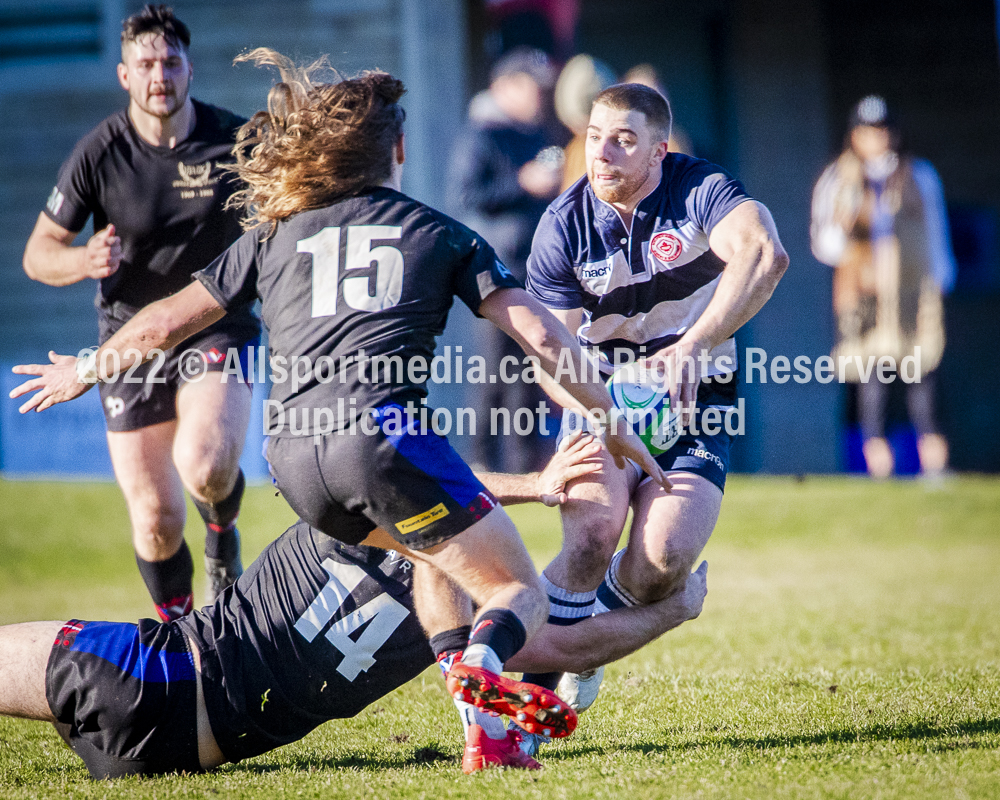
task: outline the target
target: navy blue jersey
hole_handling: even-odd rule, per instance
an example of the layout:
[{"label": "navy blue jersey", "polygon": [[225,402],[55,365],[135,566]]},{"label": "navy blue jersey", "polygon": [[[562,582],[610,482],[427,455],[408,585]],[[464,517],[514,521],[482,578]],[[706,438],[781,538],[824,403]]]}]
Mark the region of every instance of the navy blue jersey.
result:
[{"label": "navy blue jersey", "polygon": [[486,297],[498,288],[520,286],[484,239],[452,219],[392,189],[379,187],[319,209],[304,211],[279,224],[271,236],[265,226],[247,232],[227,252],[196,276],[225,309],[261,298],[261,316],[268,329],[272,374],[271,399],[280,402],[282,411],[302,411],[300,426],[278,423],[274,406],[269,404],[268,430],[278,437],[322,432],[314,410],[325,408],[334,410],[334,430],[344,430],[365,410],[395,402],[405,406],[426,396],[425,385],[437,338],[442,332],[456,294],[475,314]]},{"label": "navy blue jersey", "polygon": [[242,577],[214,605],[176,621],[199,647],[205,700],[212,730],[222,752],[231,762],[251,757],[300,739],[327,720],[354,716],[371,703],[415,677],[434,662],[434,656],[415,614],[412,597],[412,565],[397,553],[360,546],[348,546],[299,522],[270,544]]},{"label": "navy blue jersey", "polygon": [[[527,290],[549,309],[583,309],[584,319],[576,335],[583,346],[600,349],[603,371],[611,372],[611,364],[627,360],[623,354],[616,358],[615,349],[629,351],[633,356],[650,355],[676,341],[699,318],[711,299],[726,264],[709,248],[709,235],[716,224],[740,203],[751,199],[741,183],[710,162],[671,152],[663,162],[663,175],[658,187],[638,204],[629,230],[613,206],[598,199],[585,176],[550,204],[535,233],[528,265]],[[712,351],[712,362],[707,365],[706,376],[736,371],[736,342],[731,338]]]},{"label": "navy blue jersey", "polygon": [[237,130],[245,120],[227,111],[194,100],[195,126],[190,136],[172,149],[149,144],[136,132],[126,110],[111,115],[79,142],[61,169],[44,211],[51,220],[69,231],[79,232],[92,214],[98,231],[113,223],[122,243],[122,260],[118,271],[99,282],[98,305],[122,303],[135,309],[176,292],[188,285],[192,273],[205,267],[241,235],[237,212],[222,209],[239,184],[235,176],[223,168],[234,161],[231,151]]}]

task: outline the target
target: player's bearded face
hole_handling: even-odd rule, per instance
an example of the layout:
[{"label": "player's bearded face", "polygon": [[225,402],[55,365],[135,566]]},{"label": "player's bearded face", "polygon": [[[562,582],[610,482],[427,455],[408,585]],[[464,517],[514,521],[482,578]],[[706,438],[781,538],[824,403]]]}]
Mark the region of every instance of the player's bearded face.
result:
[{"label": "player's bearded face", "polygon": [[133,104],[149,115],[160,118],[170,117],[182,109],[187,99],[190,85],[191,67],[186,54],[183,50],[170,44],[161,35],[149,34],[140,37],[126,48],[123,77],[120,67],[120,76]]},{"label": "player's bearded face", "polygon": [[585,154],[588,178],[596,196],[607,203],[627,204],[642,198],[636,196],[645,192],[644,187],[663,157],[657,157],[661,141],[649,127],[642,112],[617,110],[597,103],[593,109],[586,135]]}]

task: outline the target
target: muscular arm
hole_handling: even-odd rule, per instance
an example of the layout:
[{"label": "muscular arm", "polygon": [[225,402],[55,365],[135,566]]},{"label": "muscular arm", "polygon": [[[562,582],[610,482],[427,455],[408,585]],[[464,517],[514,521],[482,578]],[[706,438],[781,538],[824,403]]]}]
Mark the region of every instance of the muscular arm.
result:
[{"label": "muscular arm", "polygon": [[[587,412],[585,408],[565,389],[553,378],[548,373],[542,372],[539,376],[539,385],[548,396],[556,403],[563,408]],[[553,316],[562,323],[573,336],[582,323],[583,312],[582,308],[568,310],[558,309],[549,309]]]},{"label": "muscular arm", "polygon": [[[555,375],[561,354],[572,362],[572,375],[581,376],[582,349],[567,328],[547,309],[522,289],[506,288],[494,291],[480,304],[479,313],[517,341],[527,355],[537,358],[543,371],[550,376]],[[587,409],[599,409],[607,411],[612,407],[612,401],[602,383],[573,381],[570,376],[564,374],[558,381],[559,385]],[[588,366],[587,375],[592,372]]]},{"label": "muscular arm", "polygon": [[70,285],[86,278],[102,279],[116,273],[121,261],[121,244],[112,224],[93,235],[84,246],[71,246],[77,234],[64,228],[51,220],[45,213],[41,213],[28,240],[23,257],[23,268],[30,279],[54,286]]},{"label": "muscular arm", "polygon": [[696,364],[699,357],[720,345],[756,314],[768,300],[788,265],[789,259],[781,244],[770,213],[763,205],[754,201],[746,201],[730,211],[713,229],[709,238],[710,247],[726,264],[711,301],[699,318],[677,342],[656,354],[652,360],[665,368],[669,377],[670,396],[680,402],[683,414],[689,413],[697,397],[697,387],[702,376]]},{"label": "muscular arm", "polygon": [[[143,308],[103,345],[98,350],[98,366],[102,363],[102,353],[117,350],[123,368],[129,367],[135,361],[135,357],[125,358],[125,351],[138,349],[142,361],[148,360],[152,350],[166,350],[176,345],[222,318],[226,312],[200,281],[194,280],[181,291],[153,303]],[[103,380],[107,375],[100,373],[99,378]]]},{"label": "muscular arm", "polygon": [[565,485],[572,480],[600,470],[600,463],[587,460],[600,451],[599,443],[590,435],[577,431],[562,440],[557,451],[542,471],[520,475],[503,473],[476,473],[476,477],[497,497],[503,506],[532,502],[541,502],[548,506],[556,506],[566,502]]},{"label": "muscular arm", "polygon": [[661,635],[700,614],[707,591],[707,561],[689,576],[685,589],[663,600],[647,605],[614,610],[566,627],[547,624],[516,654],[505,664],[505,668],[514,671],[545,672],[556,671],[581,672],[621,658],[639,649]]},{"label": "muscular arm", "polygon": [[752,201],[742,203],[725,216],[713,229],[709,238],[710,248],[727,264],[712,299],[702,315],[682,338],[701,342],[710,350],[730,337],[759,311],[771,296],[789,263],[787,254],[781,244],[771,214],[762,204]]}]

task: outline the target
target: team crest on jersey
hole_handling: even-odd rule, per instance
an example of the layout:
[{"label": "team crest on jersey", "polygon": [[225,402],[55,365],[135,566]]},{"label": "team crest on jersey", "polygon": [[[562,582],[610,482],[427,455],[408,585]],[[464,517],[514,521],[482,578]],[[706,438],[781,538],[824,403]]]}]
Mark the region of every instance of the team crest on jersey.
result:
[{"label": "team crest on jersey", "polygon": [[665,232],[661,232],[653,236],[650,245],[650,251],[653,256],[662,263],[666,264],[675,261],[681,254],[683,250],[683,246],[679,238],[673,234]]},{"label": "team crest on jersey", "polygon": [[178,171],[181,177],[172,184],[174,188],[184,188],[188,189],[205,187],[217,183],[219,179],[210,177],[213,165],[211,161],[195,165],[189,165],[179,160],[177,165]]}]

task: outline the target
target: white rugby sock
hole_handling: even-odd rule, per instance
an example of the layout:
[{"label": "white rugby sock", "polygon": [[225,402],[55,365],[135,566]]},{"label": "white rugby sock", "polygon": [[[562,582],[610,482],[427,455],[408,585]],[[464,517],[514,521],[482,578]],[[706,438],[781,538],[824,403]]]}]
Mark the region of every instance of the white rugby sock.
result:
[{"label": "white rugby sock", "polygon": [[485,644],[472,644],[467,647],[461,660],[462,662],[471,666],[477,666],[499,675],[503,672],[503,664],[493,649]]},{"label": "white rugby sock", "polygon": [[[506,738],[507,734],[501,719],[479,710],[474,706],[461,700],[452,698],[463,726],[463,734],[468,738],[469,729],[471,725],[475,724],[480,726],[489,738],[498,740]],[[452,667],[453,656],[438,663],[445,678]]]},{"label": "white rugby sock", "polygon": [[540,577],[540,581],[548,596],[550,604],[548,622],[555,625],[567,626],[589,617],[594,613],[594,606],[597,590],[585,592],[574,592],[558,586],[550,581],[543,571]]},{"label": "white rugby sock", "polygon": [[618,571],[621,559],[625,552],[624,548],[615,554],[607,571],[605,577],[597,591],[597,596],[594,607],[594,614],[603,613],[610,610],[627,607],[642,605],[621,583],[618,577]]}]

